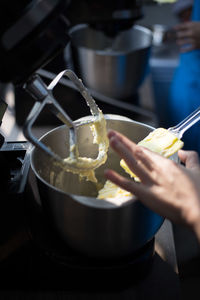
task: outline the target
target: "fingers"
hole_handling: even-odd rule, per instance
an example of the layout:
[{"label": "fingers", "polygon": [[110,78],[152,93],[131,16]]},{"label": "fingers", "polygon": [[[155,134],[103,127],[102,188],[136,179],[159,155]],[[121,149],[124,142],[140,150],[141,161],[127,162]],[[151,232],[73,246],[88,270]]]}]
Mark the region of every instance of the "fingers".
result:
[{"label": "fingers", "polygon": [[123,189],[128,191],[137,197],[141,199],[146,199],[147,193],[149,193],[149,192],[145,186],[140,183],[137,183],[132,180],[126,178],[120,175],[114,171],[109,169],[108,169],[104,171],[104,174],[106,178],[122,188]]},{"label": "fingers", "polygon": [[120,142],[123,143],[131,152],[136,146],[137,145],[125,136],[116,131],[112,130],[109,130],[108,133],[108,138],[110,139],[110,143],[113,143],[111,142],[116,140],[115,139]]},{"label": "fingers", "polygon": [[190,38],[193,37],[193,32],[189,29],[185,29],[187,30],[181,30],[177,31],[176,36],[176,38],[181,40],[182,39]]},{"label": "fingers", "polygon": [[189,29],[190,27],[191,29],[192,23],[193,22],[183,22],[181,23],[180,23],[174,26],[173,29],[176,31],[184,31]]},{"label": "fingers", "polygon": [[142,161],[138,158],[138,154],[142,151],[141,147],[140,147],[118,132],[114,131],[109,131],[108,135],[110,142],[110,146],[117,152],[120,157],[124,159],[128,166],[141,180],[146,182],[150,180],[150,175],[149,177],[150,171],[147,169],[151,167],[151,166],[148,160],[146,161],[146,165],[142,163]]},{"label": "fingers", "polygon": [[165,202],[160,200],[158,195],[155,195],[157,194],[153,192],[153,190],[155,186],[153,184],[151,188],[141,183],[137,183],[120,175],[114,171],[109,169],[104,172],[106,178],[122,188],[128,191],[138,198],[144,205],[148,207],[152,210],[159,214],[164,216],[167,211],[166,204]]},{"label": "fingers", "polygon": [[105,178],[111,181],[122,188],[134,194],[135,194],[135,191],[134,186],[137,184],[132,180],[128,179],[120,175],[114,171],[109,169],[108,169],[104,171]]},{"label": "fingers", "polygon": [[194,50],[195,48],[196,50],[196,42],[194,38],[193,38],[191,33],[189,32],[191,31],[186,31],[188,32],[181,32],[178,34],[177,35],[176,44],[180,47],[180,51],[183,53]]},{"label": "fingers", "polygon": [[176,32],[176,37],[178,38],[189,37],[194,36],[194,34],[196,30],[197,27],[196,22],[182,22],[184,23],[177,24],[174,28],[174,29]]},{"label": "fingers", "polygon": [[158,154],[151,151],[143,147],[137,145],[124,136],[118,132],[114,131],[109,131],[108,136],[110,140],[110,144],[113,149],[117,152],[120,157],[124,159],[130,170],[138,176],[143,183],[149,186],[154,183],[159,181],[160,172],[161,172],[160,166],[166,163],[166,159],[162,157]]},{"label": "fingers", "polygon": [[180,52],[183,53],[189,52],[194,50],[198,48],[197,47],[191,43],[192,44],[186,44],[181,47],[180,48]]},{"label": "fingers", "polygon": [[176,35],[176,42],[179,47],[180,47],[180,51],[183,53],[191,51],[196,49],[197,48],[196,35],[196,24],[193,22],[185,22],[180,24],[175,27]]},{"label": "fingers", "polygon": [[197,168],[199,165],[199,157],[197,152],[193,151],[189,151],[179,150],[178,155],[182,163],[183,162],[185,164],[186,168],[191,169]]},{"label": "fingers", "polygon": [[[107,179],[136,196],[143,204],[159,214],[173,219],[173,214],[177,209],[178,205],[173,201],[176,200],[177,195],[181,195],[181,191],[174,189],[174,183],[176,179],[180,177],[179,168],[175,163],[145,148],[138,146],[123,135],[115,131],[109,131],[108,136],[110,140],[110,144],[115,151],[125,160],[131,170],[142,180],[139,184],[132,179],[124,177],[112,170],[105,170],[104,174]],[[188,163],[188,159],[184,152],[179,154],[182,160]],[[182,184],[180,189],[182,190]]]}]

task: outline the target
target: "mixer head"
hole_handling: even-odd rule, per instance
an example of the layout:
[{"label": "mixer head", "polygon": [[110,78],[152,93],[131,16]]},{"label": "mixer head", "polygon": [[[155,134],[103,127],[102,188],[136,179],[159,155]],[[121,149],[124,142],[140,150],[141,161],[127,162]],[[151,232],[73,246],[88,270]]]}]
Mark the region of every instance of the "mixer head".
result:
[{"label": "mixer head", "polygon": [[139,19],[143,16],[142,11],[142,0],[118,0],[114,1],[100,0],[85,0],[81,1],[77,0],[72,0],[68,8],[68,14],[72,25],[83,23],[87,23],[96,30],[100,30],[109,36],[114,36],[120,32],[121,30],[125,30],[129,28],[133,25],[135,21]]},{"label": "mixer head", "polygon": [[68,34],[68,29],[75,24],[87,23],[96,28],[105,31],[107,34],[112,35],[119,31],[132,25],[134,21],[142,16],[141,9],[141,1],[135,0],[116,0],[114,1],[100,0],[25,0],[13,1],[1,0],[0,5],[0,82],[12,82],[16,84],[24,83],[30,75],[53,59],[67,44],[69,40]]},{"label": "mixer head", "polygon": [[24,1],[26,0],[12,1],[12,5],[9,1],[2,0],[0,4],[0,81],[5,82],[12,82],[15,84],[19,84],[26,81],[29,76],[42,66],[46,64],[54,57],[65,47],[69,40],[67,33],[68,26],[62,17],[62,13],[65,8],[68,1],[64,0],[44,0],[38,1],[34,0]]}]

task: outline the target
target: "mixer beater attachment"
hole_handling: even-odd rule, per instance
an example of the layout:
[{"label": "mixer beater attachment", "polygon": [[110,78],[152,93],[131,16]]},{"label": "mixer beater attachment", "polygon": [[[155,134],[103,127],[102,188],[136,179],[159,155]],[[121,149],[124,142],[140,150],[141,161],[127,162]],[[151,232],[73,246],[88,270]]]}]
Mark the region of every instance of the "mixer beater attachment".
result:
[{"label": "mixer beater attachment", "polygon": [[[63,169],[82,176],[86,176],[88,180],[96,181],[94,174],[93,175],[94,170],[104,163],[107,158],[107,153],[109,142],[107,137],[106,122],[101,111],[92,97],[81,81],[72,70],[67,69],[59,73],[47,87],[38,75],[34,75],[25,85],[24,88],[33,96],[36,101],[30,113],[29,114],[24,127],[24,135],[32,144],[39,148],[51,157]],[[32,134],[32,126],[45,106],[49,108],[61,121],[69,127],[69,157],[64,159],[45,145]],[[53,95],[53,90],[63,76],[67,76],[74,84],[85,100],[90,109],[93,118],[84,118],[84,121],[76,122],[78,121],[73,122],[71,118],[67,114],[55,99]],[[94,138],[93,142],[99,145],[98,157],[94,159],[79,156],[77,137],[77,127],[86,125],[87,124],[92,125],[92,131]]]}]

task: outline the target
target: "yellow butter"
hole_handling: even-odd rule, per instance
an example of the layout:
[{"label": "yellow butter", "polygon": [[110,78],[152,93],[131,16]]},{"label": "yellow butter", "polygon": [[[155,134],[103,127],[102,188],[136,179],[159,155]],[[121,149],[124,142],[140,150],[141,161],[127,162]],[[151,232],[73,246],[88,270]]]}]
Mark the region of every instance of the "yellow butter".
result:
[{"label": "yellow butter", "polygon": [[133,195],[129,192],[123,189],[111,182],[112,181],[107,180],[104,186],[98,193],[97,199],[105,199],[116,204],[122,204],[123,202],[128,200],[132,198]]},{"label": "yellow butter", "polygon": [[135,181],[139,182],[140,181],[138,177],[130,170],[126,163],[122,158],[120,161],[120,165],[125,171],[125,172],[129,174],[132,179],[133,177]]},{"label": "yellow butter", "polygon": [[141,141],[137,144],[139,145],[147,148],[154,152],[156,152],[163,156],[168,158],[169,157],[176,153],[177,151],[183,147],[184,143],[168,130],[163,128],[158,128],[153,131],[146,137]]},{"label": "yellow butter", "polygon": [[68,158],[63,159],[62,163],[62,167],[65,171],[75,173],[73,174],[78,174],[80,179],[85,178],[89,181],[96,182],[97,182],[97,180],[95,174],[96,162],[99,161],[101,162],[101,165],[105,163],[107,159],[107,154],[109,146],[109,141],[107,135],[106,121],[102,112],[99,109],[99,115],[97,119],[91,123],[90,128],[92,132],[93,136],[93,142],[94,144],[98,144],[99,148],[98,157],[95,159],[90,158],[86,157],[81,157],[79,156],[75,158],[68,157]]},{"label": "yellow butter", "polygon": [[[184,143],[174,135],[166,129],[162,128],[158,128],[153,131],[147,135],[144,139],[139,142],[138,145],[145,147],[149,149],[154,152],[158,153],[163,156],[167,158],[168,158],[174,154],[180,149],[183,147]],[[132,177],[137,181],[139,181],[139,180],[136,176],[128,167],[123,158],[120,162],[120,166]]]}]

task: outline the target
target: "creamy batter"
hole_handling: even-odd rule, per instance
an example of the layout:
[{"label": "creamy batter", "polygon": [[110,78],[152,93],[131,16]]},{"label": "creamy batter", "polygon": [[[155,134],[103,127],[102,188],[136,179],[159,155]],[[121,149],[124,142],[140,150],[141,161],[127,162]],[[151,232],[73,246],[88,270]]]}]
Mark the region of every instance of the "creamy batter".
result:
[{"label": "creamy batter", "polygon": [[98,156],[94,159],[86,157],[80,157],[78,153],[77,152],[77,157],[71,157],[65,158],[62,162],[62,168],[65,171],[71,172],[79,175],[79,176],[81,180],[84,176],[87,180],[94,182],[98,182],[95,176],[95,169],[106,162],[107,158],[107,153],[109,145],[109,141],[107,136],[106,121],[102,112],[99,109],[99,115],[100,116],[96,117],[95,121],[91,123],[90,127],[93,135],[93,142],[94,144],[98,144],[99,148]]},{"label": "creamy batter", "polygon": [[111,182],[112,181],[107,180],[103,188],[100,190],[99,191],[97,198],[100,199],[105,199],[110,202],[112,202],[117,205],[119,205],[131,199],[133,196],[131,193],[123,189]]}]

